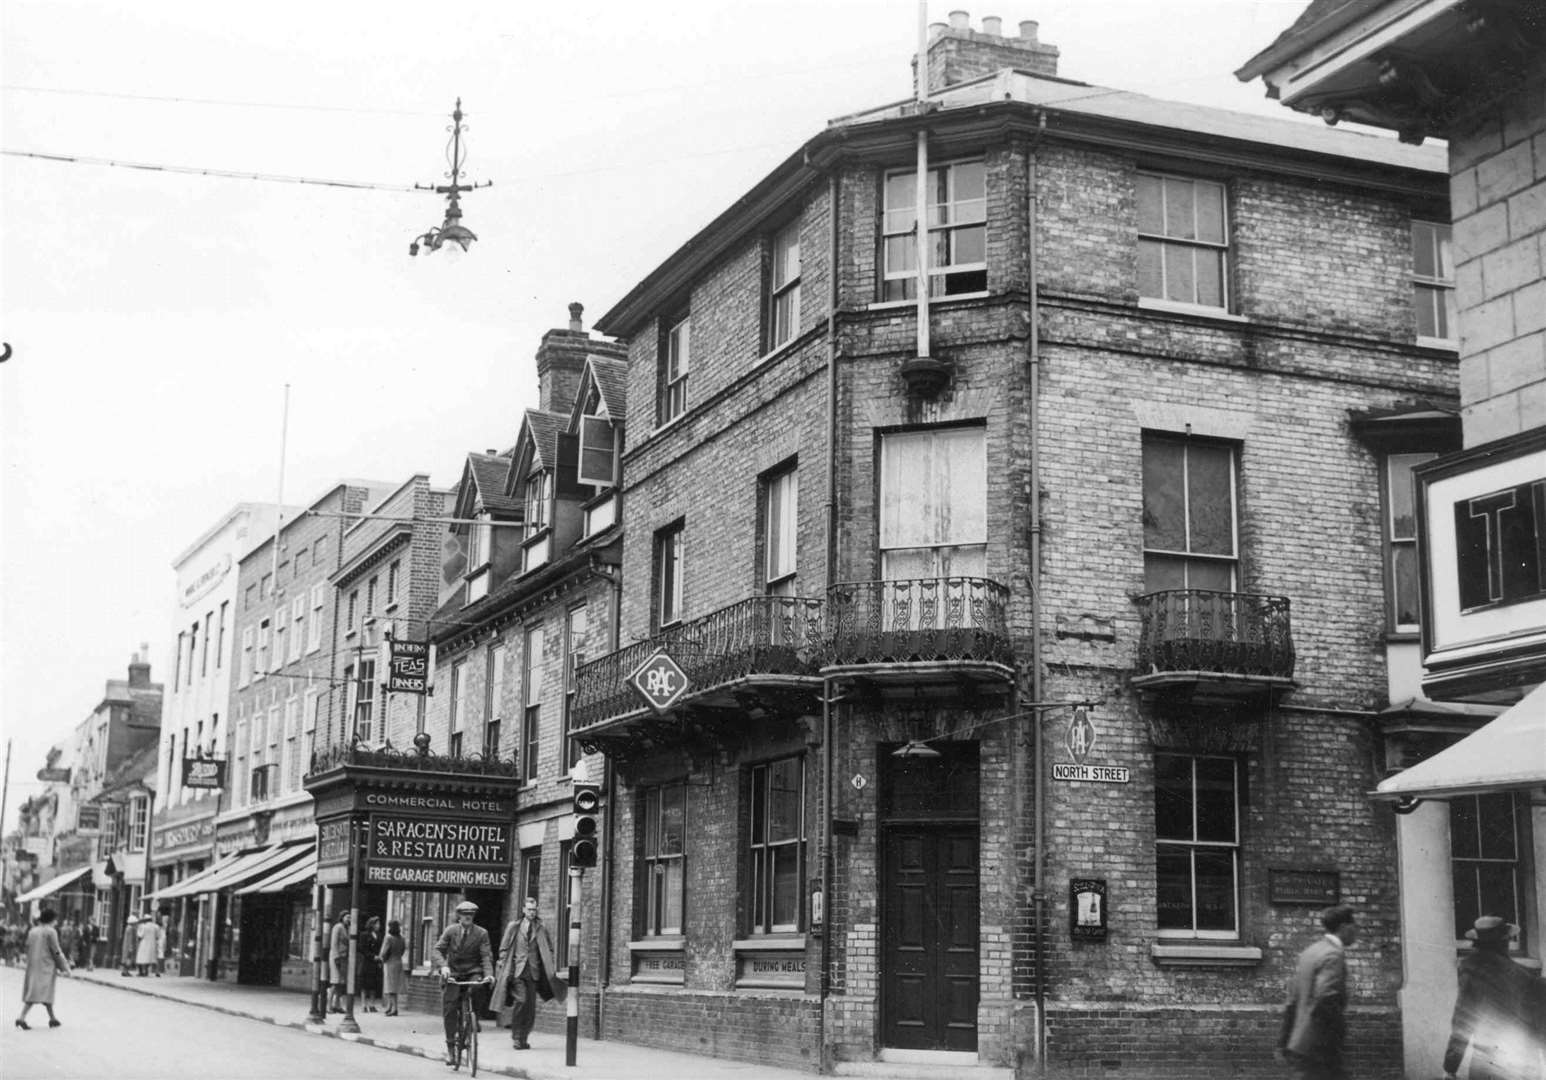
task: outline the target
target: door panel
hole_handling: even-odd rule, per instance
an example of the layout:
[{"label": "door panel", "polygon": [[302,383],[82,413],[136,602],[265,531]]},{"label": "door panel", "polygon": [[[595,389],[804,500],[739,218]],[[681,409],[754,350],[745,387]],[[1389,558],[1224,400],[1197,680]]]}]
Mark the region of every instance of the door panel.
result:
[{"label": "door panel", "polygon": [[975,1051],[979,977],[977,830],[975,826],[898,825],[887,828],[884,850],[884,896],[882,936],[882,1039],[886,1047]]}]

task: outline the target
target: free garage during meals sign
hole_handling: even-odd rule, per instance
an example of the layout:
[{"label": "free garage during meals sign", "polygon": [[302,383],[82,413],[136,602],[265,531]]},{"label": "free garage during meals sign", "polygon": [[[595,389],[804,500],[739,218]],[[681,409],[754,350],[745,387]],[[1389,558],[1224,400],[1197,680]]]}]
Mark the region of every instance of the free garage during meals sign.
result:
[{"label": "free garage during meals sign", "polygon": [[513,847],[513,823],[485,818],[441,818],[372,814],[369,819],[369,840],[366,853],[365,883],[403,889],[510,888]]}]

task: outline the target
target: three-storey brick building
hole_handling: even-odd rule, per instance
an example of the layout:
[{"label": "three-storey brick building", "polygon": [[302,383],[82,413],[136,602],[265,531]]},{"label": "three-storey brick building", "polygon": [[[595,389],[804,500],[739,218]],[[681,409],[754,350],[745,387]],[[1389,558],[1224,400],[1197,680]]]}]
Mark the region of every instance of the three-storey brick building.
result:
[{"label": "three-storey brick building", "polygon": [[[1414,283],[1414,242],[1447,234],[1443,158],[1386,140],[1149,99],[1057,77],[1058,54],[1026,23],[1015,38],[960,16],[934,30],[918,99],[834,121],[627,294],[597,325],[629,343],[619,649],[579,668],[574,734],[610,763],[603,1035],[809,1068],[882,1058],[1079,1070],[1170,1067],[1192,1076],[1268,1069],[1282,986],[1318,907],[1337,899],[1358,905],[1370,946],[1353,953],[1355,1069],[1373,1072],[1399,1062],[1393,821],[1364,797],[1381,776],[1371,718],[1390,703],[1390,653],[1407,577],[1402,454],[1443,450],[1455,440],[1455,348]],[[1439,422],[1404,426],[1399,446],[1366,435],[1384,417],[1426,411]]]}]

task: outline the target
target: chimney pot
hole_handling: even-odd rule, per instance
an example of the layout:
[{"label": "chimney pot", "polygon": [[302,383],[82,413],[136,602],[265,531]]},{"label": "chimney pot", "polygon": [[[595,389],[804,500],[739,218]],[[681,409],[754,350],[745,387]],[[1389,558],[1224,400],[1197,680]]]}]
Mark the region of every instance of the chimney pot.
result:
[{"label": "chimney pot", "polygon": [[948,26],[946,23],[937,21],[929,24],[928,30],[929,32],[929,37],[931,41],[938,38],[947,30]]},{"label": "chimney pot", "polygon": [[951,29],[960,30],[969,30],[969,12],[958,9],[949,12],[949,21]]},{"label": "chimney pot", "polygon": [[497,456],[498,452],[496,448],[486,448],[485,453],[490,456]]},{"label": "chimney pot", "polygon": [[568,305],[570,317],[569,330],[572,332],[583,332],[583,327],[582,316],[584,308],[580,302],[573,302]]},{"label": "chimney pot", "polygon": [[982,33],[996,37],[1002,35],[1002,21],[1000,17],[996,16],[985,16],[982,20]]},{"label": "chimney pot", "polygon": [[1034,43],[1038,40],[1038,22],[1034,20],[1024,20],[1019,22],[1019,36],[1024,39]]}]

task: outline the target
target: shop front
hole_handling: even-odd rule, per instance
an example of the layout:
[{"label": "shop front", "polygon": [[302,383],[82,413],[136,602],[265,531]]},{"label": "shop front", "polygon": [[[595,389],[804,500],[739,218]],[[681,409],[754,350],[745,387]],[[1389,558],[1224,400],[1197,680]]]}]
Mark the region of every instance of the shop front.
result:
[{"label": "shop front", "polygon": [[409,968],[428,967],[434,943],[456,903],[468,898],[480,906],[478,921],[497,942],[513,885],[517,847],[515,820],[516,793],[520,782],[513,763],[477,758],[448,758],[421,752],[341,747],[317,757],[315,770],[304,782],[314,798],[318,839],[317,881],[325,890],[328,925],[346,910],[354,912],[352,946],[358,951],[358,934],[371,914],[400,922],[409,946]]},{"label": "shop front", "polygon": [[167,956],[176,960],[175,973],[185,976],[196,975],[201,969],[198,944],[201,939],[200,917],[202,908],[197,896],[184,894],[162,899],[174,886],[198,875],[213,864],[215,851],[215,806],[195,803],[169,811],[153,825],[151,847],[151,873],[155,891],[150,898],[157,910],[166,913],[168,935]]}]

